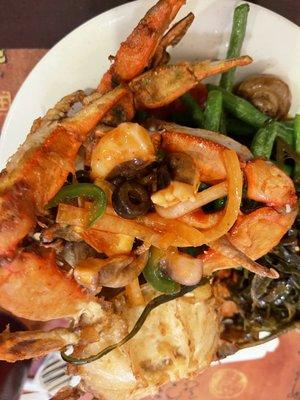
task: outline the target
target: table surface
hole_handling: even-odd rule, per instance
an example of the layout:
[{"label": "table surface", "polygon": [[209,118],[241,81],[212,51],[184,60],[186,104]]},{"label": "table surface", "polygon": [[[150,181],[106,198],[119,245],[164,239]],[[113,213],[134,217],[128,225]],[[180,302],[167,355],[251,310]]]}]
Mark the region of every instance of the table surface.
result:
[{"label": "table surface", "polygon": [[[0,0],[0,12],[1,16],[0,33],[0,48],[4,48],[6,60],[5,64],[0,65],[0,130],[10,105],[19,87],[38,60],[60,39],[76,27],[94,16],[112,7],[125,3],[124,0],[30,0]],[[210,369],[193,380],[180,382],[163,388],[155,399],[164,400],[215,400],[220,399],[255,400],[300,400],[300,347],[299,334],[291,333],[281,338],[279,346],[275,352],[267,354],[264,359],[217,366]],[[300,0],[261,0],[252,2],[273,10],[300,25]]]}]

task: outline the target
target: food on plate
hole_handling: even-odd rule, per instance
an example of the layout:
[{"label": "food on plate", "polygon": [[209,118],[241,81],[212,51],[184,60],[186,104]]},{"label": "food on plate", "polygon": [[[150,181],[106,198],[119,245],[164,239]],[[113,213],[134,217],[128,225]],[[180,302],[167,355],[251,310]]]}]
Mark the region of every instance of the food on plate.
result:
[{"label": "food on plate", "polygon": [[[156,392],[163,383],[194,375],[217,360],[241,348],[260,343],[260,332],[267,331],[266,341],[285,331],[299,326],[299,258],[296,184],[300,175],[300,116],[287,118],[292,98],[287,84],[278,77],[265,75],[251,77],[235,86],[234,69],[251,64],[251,57],[241,55],[249,8],[248,4],[239,5],[234,11],[232,32],[226,60],[170,63],[166,47],[177,45],[195,18],[191,12],[165,32],[183,4],[184,0],[160,0],[146,14],[120,48],[95,91],[89,94],[79,91],[66,96],[34,123],[25,141],[9,161],[0,178],[0,255],[0,306],[19,317],[41,321],[64,318],[70,322],[69,326],[48,331],[4,332],[0,333],[0,359],[10,362],[42,356],[57,349],[68,364],[68,373],[81,376],[81,381],[72,396],[88,391],[97,399],[137,399]],[[222,73],[220,85],[203,84],[202,79]],[[57,398],[71,398],[70,390],[66,388]]]}]

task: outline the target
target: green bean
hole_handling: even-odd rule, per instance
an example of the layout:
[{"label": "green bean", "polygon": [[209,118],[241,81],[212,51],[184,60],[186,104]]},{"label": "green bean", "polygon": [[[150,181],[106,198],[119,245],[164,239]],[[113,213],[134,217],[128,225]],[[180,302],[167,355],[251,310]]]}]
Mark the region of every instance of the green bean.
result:
[{"label": "green bean", "polygon": [[226,135],[227,133],[227,126],[226,113],[224,109],[222,108],[221,116],[220,121],[219,132],[220,132]]},{"label": "green bean", "polygon": [[[295,149],[297,153],[300,153],[300,114],[296,115],[294,123],[294,141]],[[300,179],[300,164],[296,162],[295,165],[294,180],[299,181]]]},{"label": "green bean", "polygon": [[187,107],[196,126],[200,128],[203,126],[204,117],[204,113],[197,101],[196,101],[190,93],[185,93],[184,95],[180,97],[181,100],[183,104]]},{"label": "green bean", "polygon": [[256,129],[248,124],[242,121],[230,116],[227,116],[226,121],[226,127],[229,134],[240,136],[253,137],[256,132]]},{"label": "green bean", "polygon": [[265,125],[266,122],[270,120],[270,117],[262,113],[249,102],[246,100],[227,91],[226,90],[214,85],[208,84],[207,87],[209,91],[218,90],[222,92],[223,97],[223,105],[225,109],[237,118],[241,120],[254,127],[259,128]]},{"label": "green bean", "polygon": [[[245,35],[248,15],[250,8],[248,4],[241,4],[240,6],[236,7],[234,12],[232,28],[230,40],[228,49],[227,54],[227,58],[234,58],[240,56],[241,50]],[[222,74],[220,85],[223,88],[231,92],[234,82],[234,76],[236,68],[234,68]]]},{"label": "green bean", "polygon": [[289,130],[289,128],[288,128],[283,125],[279,123],[276,123],[278,131],[277,136],[280,137],[287,143],[291,146],[294,146],[294,137]]},{"label": "green bean", "polygon": [[270,158],[275,140],[278,134],[278,126],[273,121],[265,126],[259,129],[255,135],[251,145],[251,150],[254,156],[259,156],[263,157]]},{"label": "green bean", "polygon": [[222,112],[222,95],[221,91],[213,90],[209,92],[204,113],[204,128],[208,130],[215,131],[219,131],[220,123]]}]

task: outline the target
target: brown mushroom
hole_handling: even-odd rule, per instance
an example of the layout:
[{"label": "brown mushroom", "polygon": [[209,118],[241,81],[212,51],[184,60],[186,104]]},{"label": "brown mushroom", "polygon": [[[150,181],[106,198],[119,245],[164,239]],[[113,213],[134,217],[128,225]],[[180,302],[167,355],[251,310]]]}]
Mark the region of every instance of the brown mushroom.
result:
[{"label": "brown mushroom", "polygon": [[236,89],[237,94],[251,102],[256,107],[264,113],[274,118],[282,119],[286,117],[289,111],[291,104],[291,93],[288,85],[278,77],[274,75],[260,74],[262,75],[257,75],[251,76],[242,82]]},{"label": "brown mushroom", "polygon": [[179,283],[183,285],[189,286],[194,285],[199,283],[202,277],[203,271],[203,265],[202,260],[193,257],[186,254],[180,253],[175,249],[168,252],[165,259],[163,263],[167,273],[174,281]]},{"label": "brown mushroom", "polygon": [[181,152],[176,152],[172,153],[169,153],[167,157],[167,161],[171,174],[172,180],[181,182],[189,184],[194,186],[199,183],[199,172],[196,167],[196,165],[193,159],[189,154]]},{"label": "brown mushroom", "polygon": [[82,261],[75,267],[74,276],[78,283],[88,289],[91,293],[96,293],[100,292],[102,286],[113,288],[119,288],[128,285],[134,279],[139,276],[139,275],[146,265],[148,258],[148,250],[139,256],[123,255],[114,256],[106,259],[93,258],[91,257]]}]

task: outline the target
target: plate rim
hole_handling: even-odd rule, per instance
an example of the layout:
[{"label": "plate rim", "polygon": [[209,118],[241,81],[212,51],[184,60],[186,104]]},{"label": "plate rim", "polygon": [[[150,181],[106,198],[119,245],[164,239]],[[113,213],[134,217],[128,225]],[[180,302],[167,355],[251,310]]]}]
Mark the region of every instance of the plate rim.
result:
[{"label": "plate rim", "polygon": [[[122,10],[138,4],[151,2],[148,0],[134,0],[129,3],[125,3],[107,10],[93,17],[76,27],[62,38],[54,45],[46,53],[35,65],[26,77],[17,91],[6,116],[0,132],[0,155],[1,153],[8,133],[11,117],[12,119],[19,100],[19,98],[31,79],[37,69],[46,62],[49,57],[51,57],[53,51],[62,45],[64,41],[69,39],[76,31],[83,29],[87,25],[91,24],[95,20],[101,17],[105,19],[105,17],[115,13],[118,14],[122,14]],[[296,31],[300,34],[300,26],[287,18],[265,7],[250,2],[250,8],[259,9],[271,15],[279,20],[284,21],[290,28]],[[217,1],[230,2],[236,6],[238,1],[234,0],[219,0]],[[6,159],[5,164],[7,163],[12,154],[10,154],[8,159]],[[152,1],[153,5],[157,2],[156,0]],[[246,1],[242,1],[242,3],[249,3]],[[27,138],[29,132],[25,133]]]}]

